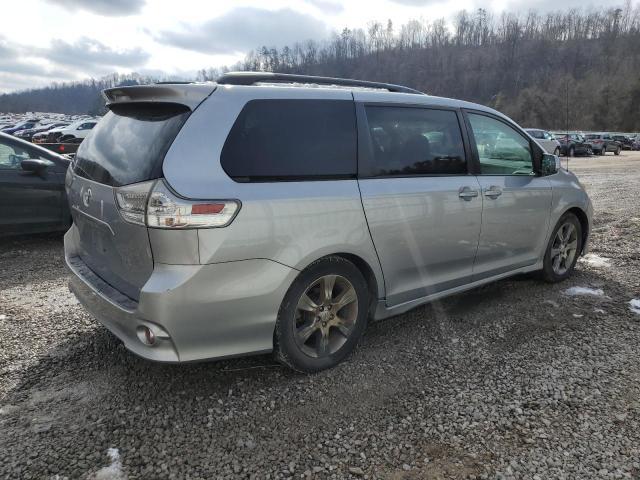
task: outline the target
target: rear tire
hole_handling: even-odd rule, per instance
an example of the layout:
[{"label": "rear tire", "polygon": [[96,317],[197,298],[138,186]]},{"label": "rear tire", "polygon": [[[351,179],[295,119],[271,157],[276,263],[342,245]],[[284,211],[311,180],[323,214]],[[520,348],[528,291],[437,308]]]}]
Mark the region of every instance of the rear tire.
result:
[{"label": "rear tire", "polygon": [[366,328],[368,318],[369,294],[366,281],[356,266],[342,257],[330,256],[316,261],[298,275],[285,296],[278,313],[274,337],[274,354],[278,361],[299,372],[312,373],[333,367],[346,358],[355,348]]},{"label": "rear tire", "polygon": [[572,274],[582,249],[582,227],[577,217],[572,213],[567,213],[561,217],[553,231],[546,249],[543,262],[542,277],[546,282],[553,283],[559,282],[565,280]]},{"label": "rear tire", "polygon": [[560,148],[556,147],[556,149],[554,151],[554,155],[556,156],[560,156]]},{"label": "rear tire", "polygon": [[621,147],[618,146],[614,152],[615,155],[620,155],[621,151]]},{"label": "rear tire", "polygon": [[574,157],[575,155],[575,150],[573,146],[569,148],[568,155],[570,157]]}]

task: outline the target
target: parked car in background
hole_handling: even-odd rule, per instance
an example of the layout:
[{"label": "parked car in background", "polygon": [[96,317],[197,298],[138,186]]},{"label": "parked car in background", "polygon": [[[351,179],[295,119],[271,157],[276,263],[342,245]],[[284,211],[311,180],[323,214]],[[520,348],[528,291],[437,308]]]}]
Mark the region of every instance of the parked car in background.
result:
[{"label": "parked car in background", "polygon": [[245,72],[222,76],[217,83],[122,87],[104,91],[109,111],[80,146],[66,183],[74,224],[65,237],[65,259],[72,273],[69,285],[82,304],[136,354],[155,361],[182,362],[272,351],[281,362],[299,371],[312,372],[332,367],[351,354],[370,320],[390,317],[439,298],[515,274],[537,271],[550,283],[568,279],[587,242],[593,210],[589,198],[575,177],[511,120],[493,109],[467,102],[421,94],[406,87],[342,79]]},{"label": "parked car in background", "polygon": [[51,130],[34,135],[33,140],[34,143],[65,143],[69,140],[75,138],[84,139],[96,124],[98,120],[93,119],[89,120],[83,119],[84,120],[79,120],[65,126],[53,128]]},{"label": "parked car in background", "polygon": [[66,156],[73,157],[84,139],[80,138],[73,138],[68,140],[64,143],[45,143],[39,144],[44,148]]},{"label": "parked car in background", "polygon": [[7,134],[0,133],[0,235],[22,234],[66,230],[71,225],[71,217],[64,187],[64,179],[70,160],[62,156]]},{"label": "parked car in background", "polygon": [[632,141],[630,137],[626,135],[620,134],[612,134],[612,138],[616,141],[620,143],[622,150],[631,150],[632,148]]},{"label": "parked car in background", "polygon": [[611,134],[607,133],[590,133],[585,135],[585,139],[589,144],[594,154],[603,155],[608,152],[612,152],[616,155],[619,155],[622,148],[621,143],[615,140]]},{"label": "parked car in background", "polygon": [[574,132],[570,133],[554,132],[553,135],[555,139],[559,141],[560,145],[560,151],[561,155],[565,155],[570,157],[578,155],[590,155],[593,153],[590,146],[580,134]]},{"label": "parked car in background", "polygon": [[56,141],[60,143],[65,143],[74,138],[79,139],[84,139],[91,131],[95,126],[97,124],[97,120],[82,120],[71,124],[59,131]]},{"label": "parked car in background", "polygon": [[549,132],[541,129],[525,128],[525,131],[530,135],[549,153],[556,155],[560,155],[561,149],[561,145],[559,141]]},{"label": "parked car in background", "polygon": [[29,120],[25,120],[18,123],[11,127],[3,128],[0,132],[13,135],[18,131],[34,128],[37,124],[38,120],[36,119],[31,119]]},{"label": "parked car in background", "polygon": [[69,124],[65,122],[54,122],[56,123],[43,124],[37,125],[30,129],[26,129],[18,131],[14,135],[18,138],[28,141],[32,141],[34,136],[39,133],[47,132],[54,128],[67,126]]},{"label": "parked car in background", "polygon": [[638,151],[639,149],[640,151],[640,135],[635,135],[637,136],[631,137],[632,143],[632,150]]}]

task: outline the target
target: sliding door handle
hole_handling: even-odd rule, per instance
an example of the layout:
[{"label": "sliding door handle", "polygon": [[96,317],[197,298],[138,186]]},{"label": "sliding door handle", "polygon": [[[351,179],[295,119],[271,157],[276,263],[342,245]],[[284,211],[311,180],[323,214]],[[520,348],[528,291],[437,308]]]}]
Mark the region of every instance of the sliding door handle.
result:
[{"label": "sliding door handle", "polygon": [[495,199],[501,195],[502,194],[502,190],[499,186],[493,185],[483,190],[485,196],[490,198]]},{"label": "sliding door handle", "polygon": [[470,200],[475,197],[478,197],[479,194],[477,190],[475,190],[468,186],[463,186],[465,187],[460,187],[459,192],[459,197],[464,199],[466,200]]}]

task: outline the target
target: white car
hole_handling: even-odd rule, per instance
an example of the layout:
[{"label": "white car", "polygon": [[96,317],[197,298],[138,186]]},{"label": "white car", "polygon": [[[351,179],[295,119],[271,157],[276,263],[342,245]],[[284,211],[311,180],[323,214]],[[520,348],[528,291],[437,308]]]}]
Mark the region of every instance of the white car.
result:
[{"label": "white car", "polygon": [[549,153],[551,153],[557,156],[560,155],[561,145],[559,141],[549,132],[541,129],[525,128],[524,130],[541,146]]},{"label": "white car", "polygon": [[[98,122],[97,120],[88,120],[84,119],[73,123],[59,130],[55,129],[58,142],[62,143],[66,140],[73,138],[85,138]],[[53,129],[50,133],[54,133]]]}]

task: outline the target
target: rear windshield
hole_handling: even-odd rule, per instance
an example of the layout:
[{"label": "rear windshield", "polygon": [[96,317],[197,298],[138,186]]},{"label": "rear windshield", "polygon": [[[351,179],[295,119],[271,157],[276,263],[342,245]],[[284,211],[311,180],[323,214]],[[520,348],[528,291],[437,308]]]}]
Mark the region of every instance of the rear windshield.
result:
[{"label": "rear windshield", "polygon": [[165,154],[186,120],[190,112],[188,108],[181,105],[180,104],[132,104],[114,105],[82,143],[77,152],[74,170],[76,174],[97,182],[115,187],[158,178],[162,175],[162,164]]}]

